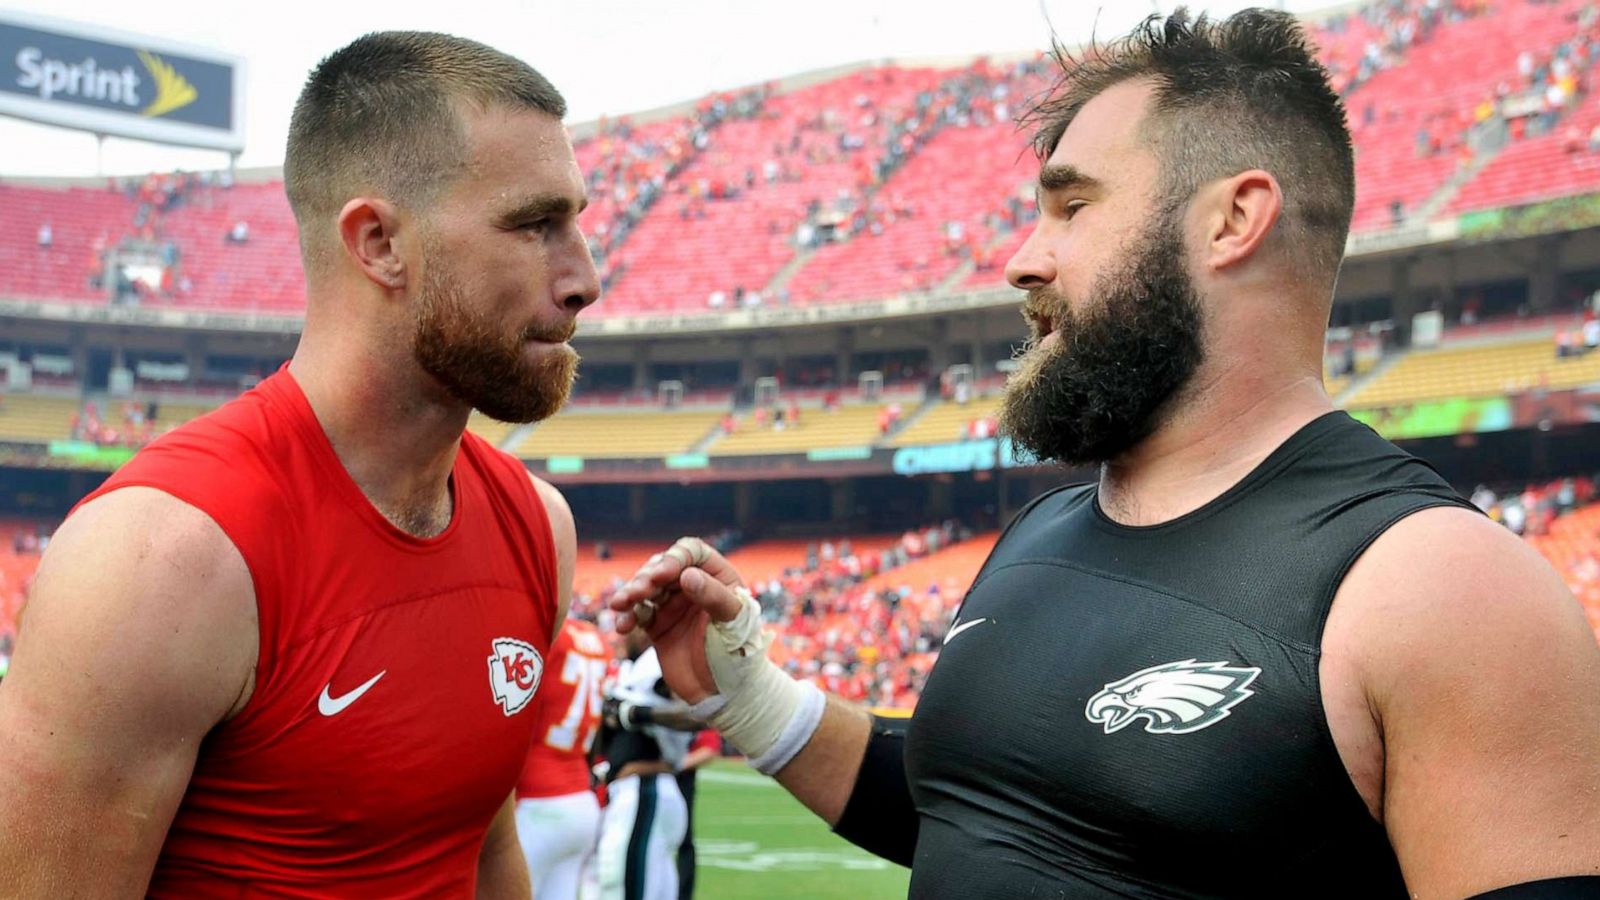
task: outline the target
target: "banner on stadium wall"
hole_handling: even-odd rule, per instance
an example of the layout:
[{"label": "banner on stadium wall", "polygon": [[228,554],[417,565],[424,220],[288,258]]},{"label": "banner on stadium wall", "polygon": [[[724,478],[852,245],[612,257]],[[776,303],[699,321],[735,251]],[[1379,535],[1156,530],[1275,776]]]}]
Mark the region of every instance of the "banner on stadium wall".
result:
[{"label": "banner on stadium wall", "polygon": [[239,152],[244,148],[243,100],[244,60],[208,49],[184,45],[158,37],[135,35],[95,26],[0,10],[0,114],[96,133],[178,145]]},{"label": "banner on stadium wall", "polygon": [[136,448],[116,446],[100,446],[86,441],[51,441],[48,445],[48,456],[73,468],[80,468],[113,471],[131,459],[137,451]]},{"label": "banner on stadium wall", "polygon": [[905,447],[895,451],[891,464],[893,473],[903,476],[1003,469],[1032,465],[1035,461],[1024,452],[1017,449],[1009,439],[989,438],[985,439],[942,444]]},{"label": "banner on stadium wall", "polygon": [[1570,196],[1517,207],[1476,211],[1462,214],[1457,219],[1459,236],[1462,240],[1492,241],[1573,231],[1600,225],[1600,193],[1577,196]]},{"label": "banner on stadium wall", "polygon": [[1400,440],[1509,430],[1517,424],[1512,399],[1505,397],[1457,398],[1370,409],[1353,409],[1348,412],[1353,418],[1366,424],[1387,440]]}]

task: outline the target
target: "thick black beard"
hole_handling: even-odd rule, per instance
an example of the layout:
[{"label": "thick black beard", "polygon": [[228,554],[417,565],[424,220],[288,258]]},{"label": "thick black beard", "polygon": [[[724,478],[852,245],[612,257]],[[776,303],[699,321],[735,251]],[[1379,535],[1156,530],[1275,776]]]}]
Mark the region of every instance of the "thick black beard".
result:
[{"label": "thick black beard", "polygon": [[424,284],[418,297],[412,348],[418,364],[454,397],[495,420],[512,423],[527,423],[543,420],[561,410],[575,382],[578,355],[568,347],[545,355],[531,363],[522,352],[528,340],[563,341],[571,337],[570,330],[556,333],[533,326],[509,336],[472,311],[459,284],[434,261],[427,266]]},{"label": "thick black beard", "polygon": [[1173,220],[1148,225],[1141,240],[1132,248],[1127,265],[1096,280],[1092,293],[1074,312],[1060,295],[1048,289],[1031,293],[1027,307],[1049,317],[1059,337],[1053,346],[1040,347],[1037,333],[1024,345],[1017,370],[1006,384],[1000,421],[1001,432],[1040,460],[1079,466],[1103,463],[1117,458],[1153,433],[1161,424],[1174,397],[1187,385],[1203,358],[1202,311],[1182,254],[1182,239]]}]

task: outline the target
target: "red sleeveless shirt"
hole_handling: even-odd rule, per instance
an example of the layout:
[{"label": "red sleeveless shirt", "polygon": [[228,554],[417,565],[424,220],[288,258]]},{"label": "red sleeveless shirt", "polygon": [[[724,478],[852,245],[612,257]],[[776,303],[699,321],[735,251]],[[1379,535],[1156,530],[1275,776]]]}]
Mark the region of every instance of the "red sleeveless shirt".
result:
[{"label": "red sleeveless shirt", "polygon": [[470,433],[464,434],[452,474],[454,516],[443,534],[419,540],[395,528],[370,504],[338,460],[302,391],[285,368],[233,402],[152,442],[90,497],[136,484],[160,489],[210,515],[238,548],[252,575],[261,636],[254,690],[243,711],[208,734],[149,886],[152,897],[471,897],[478,856],[488,825],[517,782],[535,724],[530,702],[543,673],[557,609],[555,552],[547,515],[523,465]]}]

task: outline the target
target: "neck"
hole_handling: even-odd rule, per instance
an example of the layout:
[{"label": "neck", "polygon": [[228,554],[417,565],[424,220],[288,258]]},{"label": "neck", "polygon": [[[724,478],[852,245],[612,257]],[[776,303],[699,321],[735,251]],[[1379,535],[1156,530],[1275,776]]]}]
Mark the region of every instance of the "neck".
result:
[{"label": "neck", "polygon": [[1334,408],[1322,385],[1320,371],[1297,369],[1263,370],[1260,361],[1241,359],[1218,370],[1197,372],[1194,384],[1174,400],[1174,411],[1152,435],[1121,456],[1102,467],[1099,490],[1100,508],[1117,523],[1135,526],[1154,525],[1180,517],[1211,502],[1241,480],[1300,428]]},{"label": "neck", "polygon": [[382,340],[355,323],[331,323],[340,327],[325,327],[308,311],[306,326],[290,367],[341,464],[374,507],[399,529],[420,537],[435,536],[449,524],[453,508],[449,481],[470,409],[452,397],[412,362],[405,344],[394,335]]}]

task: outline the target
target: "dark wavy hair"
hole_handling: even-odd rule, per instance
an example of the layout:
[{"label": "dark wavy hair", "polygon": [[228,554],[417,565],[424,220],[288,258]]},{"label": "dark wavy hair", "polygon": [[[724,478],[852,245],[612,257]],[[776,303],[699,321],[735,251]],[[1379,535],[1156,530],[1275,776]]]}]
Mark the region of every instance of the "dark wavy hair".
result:
[{"label": "dark wavy hair", "polygon": [[1053,88],[1020,118],[1022,126],[1034,128],[1033,147],[1042,162],[1052,154],[1076,115],[1090,99],[1112,86],[1128,80],[1147,79],[1155,86],[1151,109],[1139,128],[1161,160],[1163,198],[1169,208],[1182,208],[1201,184],[1259,167],[1278,179],[1285,200],[1278,226],[1296,260],[1333,280],[1342,259],[1354,204],[1353,151],[1344,108],[1300,23],[1287,13],[1252,7],[1225,19],[1193,18],[1182,6],[1166,18],[1153,14],[1126,36],[1104,43],[1094,41],[1075,53],[1056,42],[1052,51],[1061,73]]}]

